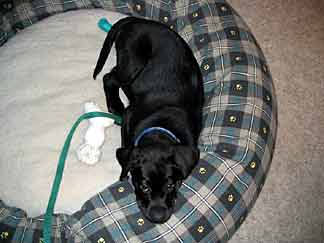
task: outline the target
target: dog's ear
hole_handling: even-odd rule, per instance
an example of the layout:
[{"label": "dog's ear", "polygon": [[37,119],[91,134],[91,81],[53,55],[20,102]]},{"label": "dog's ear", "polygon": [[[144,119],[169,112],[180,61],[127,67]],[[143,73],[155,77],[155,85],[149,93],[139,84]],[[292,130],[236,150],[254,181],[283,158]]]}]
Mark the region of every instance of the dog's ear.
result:
[{"label": "dog's ear", "polygon": [[122,180],[126,179],[129,171],[130,171],[132,164],[130,160],[130,158],[131,148],[127,148],[121,147],[123,148],[118,148],[116,151],[116,156],[119,163],[122,169],[120,177],[120,180]]},{"label": "dog's ear", "polygon": [[174,147],[174,158],[176,165],[180,170],[182,174],[182,179],[183,179],[187,178],[199,159],[200,153],[199,149],[194,147],[188,146],[178,145]]}]

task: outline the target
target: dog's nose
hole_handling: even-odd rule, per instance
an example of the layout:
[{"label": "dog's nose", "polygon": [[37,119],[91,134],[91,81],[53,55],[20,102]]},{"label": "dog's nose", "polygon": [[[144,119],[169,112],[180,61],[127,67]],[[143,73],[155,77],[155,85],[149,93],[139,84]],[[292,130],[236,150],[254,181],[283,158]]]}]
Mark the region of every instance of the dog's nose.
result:
[{"label": "dog's nose", "polygon": [[169,217],[168,213],[167,208],[160,206],[154,206],[150,209],[149,214],[149,215],[152,221],[156,223],[162,223],[166,221]]}]

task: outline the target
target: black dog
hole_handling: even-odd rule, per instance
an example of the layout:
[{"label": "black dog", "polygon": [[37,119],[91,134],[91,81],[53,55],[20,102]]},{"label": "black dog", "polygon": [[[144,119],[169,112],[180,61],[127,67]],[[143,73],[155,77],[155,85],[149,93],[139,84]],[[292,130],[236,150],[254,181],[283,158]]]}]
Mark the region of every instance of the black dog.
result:
[{"label": "black dog", "polygon": [[[121,130],[122,140],[122,147],[116,151],[116,156],[122,168],[120,179],[125,179],[130,172],[139,207],[146,218],[155,223],[162,223],[168,220],[173,211],[178,189],[183,181],[190,173],[200,158],[197,143],[202,124],[203,86],[201,72],[195,58],[187,44],[177,33],[160,23],[133,17],[128,17],[117,22],[108,33],[104,43],[93,75],[94,80],[103,67],[114,42],[117,50],[117,64],[110,73],[105,74],[103,80],[108,110],[113,113],[122,115],[123,121]],[[125,108],[119,96],[119,87],[123,90],[129,100],[129,106]]]}]

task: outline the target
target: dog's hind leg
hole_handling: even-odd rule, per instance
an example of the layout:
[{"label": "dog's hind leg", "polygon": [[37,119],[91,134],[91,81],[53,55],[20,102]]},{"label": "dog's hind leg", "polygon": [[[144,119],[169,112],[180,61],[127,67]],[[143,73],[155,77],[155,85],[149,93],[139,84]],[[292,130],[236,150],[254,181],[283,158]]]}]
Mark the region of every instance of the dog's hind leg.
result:
[{"label": "dog's hind leg", "polygon": [[104,90],[106,98],[107,107],[109,112],[119,115],[122,115],[124,111],[125,107],[120,98],[119,93],[120,84],[117,75],[116,71],[116,67],[112,69],[110,73],[105,74],[103,77]]},{"label": "dog's hind leg", "polygon": [[117,50],[118,55],[117,60],[117,71],[119,80],[123,86],[128,86],[132,84],[137,78],[145,68],[148,62],[152,55],[152,47],[151,40],[147,36],[140,34],[134,34],[133,36],[129,37],[127,41],[123,47]]}]

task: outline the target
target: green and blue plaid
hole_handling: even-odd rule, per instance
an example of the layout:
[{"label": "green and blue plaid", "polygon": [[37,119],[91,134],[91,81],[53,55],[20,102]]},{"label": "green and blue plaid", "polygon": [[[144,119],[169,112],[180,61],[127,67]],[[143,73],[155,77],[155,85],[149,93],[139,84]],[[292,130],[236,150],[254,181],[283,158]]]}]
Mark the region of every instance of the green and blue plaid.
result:
[{"label": "green and blue plaid", "polygon": [[[203,113],[204,127],[199,140],[201,159],[191,175],[183,184],[180,190],[175,212],[168,222],[161,225],[155,225],[146,220],[141,213],[136,203],[132,188],[128,182],[117,182],[87,201],[80,210],[71,215],[54,215],[52,242],[175,242],[226,242],[243,222],[261,190],[272,159],[277,129],[277,104],[271,75],[264,56],[251,31],[240,17],[226,1],[222,0],[115,0],[111,1],[105,0],[0,0],[0,46],[21,29],[56,13],[85,8],[102,8],[127,14],[161,21],[178,32],[190,45],[203,73],[206,100]],[[23,210],[7,206],[0,199],[0,242],[42,242],[42,230],[44,216],[29,218]]]}]

